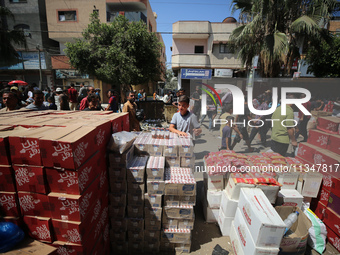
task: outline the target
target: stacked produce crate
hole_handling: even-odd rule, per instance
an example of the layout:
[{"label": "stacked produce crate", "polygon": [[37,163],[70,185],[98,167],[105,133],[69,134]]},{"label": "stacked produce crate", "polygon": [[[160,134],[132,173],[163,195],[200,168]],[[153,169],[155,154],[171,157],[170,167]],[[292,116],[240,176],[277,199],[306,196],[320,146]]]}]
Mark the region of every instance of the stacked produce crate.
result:
[{"label": "stacked produce crate", "polygon": [[[128,126],[128,114],[114,114],[110,112],[85,114],[81,112],[60,112],[56,111],[26,112],[16,112],[12,115],[0,116],[0,127],[9,122],[15,128],[11,131],[0,131],[1,142],[6,143],[4,153],[1,153],[1,165],[12,163],[18,194],[19,210],[15,217],[22,215],[23,226],[30,236],[40,241],[52,244],[57,248],[57,254],[75,254],[108,253],[110,249],[109,240],[108,184],[106,158],[106,144],[114,128],[123,129]],[[0,168],[7,175],[6,182],[1,178],[1,187],[10,191],[12,196],[1,199],[1,210],[6,208],[6,200],[16,201],[13,191],[13,185],[10,185],[10,168]],[[11,207],[15,209],[15,204],[11,203]],[[4,215],[9,216],[9,212]]]}]

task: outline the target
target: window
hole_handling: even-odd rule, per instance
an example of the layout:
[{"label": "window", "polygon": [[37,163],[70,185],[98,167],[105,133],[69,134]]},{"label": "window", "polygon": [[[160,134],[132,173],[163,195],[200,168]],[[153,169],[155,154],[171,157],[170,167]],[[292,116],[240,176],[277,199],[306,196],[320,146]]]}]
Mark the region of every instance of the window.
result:
[{"label": "window", "polygon": [[15,30],[19,30],[24,32],[24,36],[26,37],[30,37],[31,38],[30,28],[31,27],[25,24],[17,24],[19,25],[15,25],[14,28]]},{"label": "window", "polygon": [[230,54],[233,53],[233,52],[228,44],[220,44],[219,47],[219,52],[222,53]]},{"label": "window", "polygon": [[195,46],[195,53],[204,53],[204,46]]},{"label": "window", "polygon": [[63,22],[66,21],[77,21],[76,11],[58,11],[58,17],[59,21]]},{"label": "window", "polygon": [[11,3],[27,3],[27,0],[10,0]]}]

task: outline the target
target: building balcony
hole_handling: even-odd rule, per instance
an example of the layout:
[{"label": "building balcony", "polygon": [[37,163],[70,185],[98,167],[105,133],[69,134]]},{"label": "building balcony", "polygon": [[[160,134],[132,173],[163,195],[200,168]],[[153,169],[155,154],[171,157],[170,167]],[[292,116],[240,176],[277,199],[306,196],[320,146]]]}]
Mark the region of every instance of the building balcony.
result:
[{"label": "building balcony", "polygon": [[208,55],[206,54],[179,54],[177,55],[172,55],[172,67],[173,69],[185,67],[190,68],[190,67],[195,68],[209,68],[210,66],[210,59]]},{"label": "building balcony", "polygon": [[128,20],[132,22],[133,21],[137,21],[137,22],[141,20],[145,23],[147,24],[147,18],[144,13],[140,12],[111,12],[107,11],[107,22],[113,22],[116,17],[121,14],[122,15],[124,15]]},{"label": "building balcony", "polygon": [[179,21],[173,24],[173,39],[207,39],[209,38],[210,26],[210,22],[206,21]]}]

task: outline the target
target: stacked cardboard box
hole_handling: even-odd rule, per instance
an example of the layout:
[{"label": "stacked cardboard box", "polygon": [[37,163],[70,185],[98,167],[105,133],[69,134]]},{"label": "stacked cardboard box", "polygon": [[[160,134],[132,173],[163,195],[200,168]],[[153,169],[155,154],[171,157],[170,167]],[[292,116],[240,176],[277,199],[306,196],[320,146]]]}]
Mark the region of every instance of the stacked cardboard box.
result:
[{"label": "stacked cardboard box", "polygon": [[[128,124],[128,114],[113,114],[109,112],[103,115],[93,113],[85,115],[81,112],[69,112],[45,111],[43,112],[27,112],[23,115],[18,113],[8,114],[4,117],[0,114],[0,127],[6,127],[6,123],[10,123],[14,130],[6,131],[10,128],[0,128],[1,156],[1,164],[12,164],[17,190],[18,207],[16,216],[22,215],[25,229],[33,238],[53,245],[58,248],[56,253],[64,254],[66,250],[69,254],[76,253],[89,254],[93,252],[108,252],[110,248],[109,243],[108,198],[108,185],[106,159],[106,144],[113,130],[113,123],[119,122],[122,129]],[[11,181],[10,167],[0,167],[6,179],[1,181],[1,189],[5,189],[5,196],[1,195],[1,211],[10,207],[14,212],[16,198]],[[4,218],[8,221],[16,221],[8,217]]]},{"label": "stacked cardboard box", "polygon": [[196,182],[194,177],[190,168],[167,168],[165,172],[165,182],[163,216],[162,222],[161,245],[160,247],[161,251],[174,251],[184,253],[189,253],[191,245],[191,231],[194,227],[194,207],[196,200]]},{"label": "stacked cardboard box", "polygon": [[285,226],[279,214],[275,210],[261,189],[255,188],[242,188],[240,192],[240,198],[234,221],[231,227],[231,240],[234,251],[240,250],[242,254],[278,254],[283,235],[285,230]]}]

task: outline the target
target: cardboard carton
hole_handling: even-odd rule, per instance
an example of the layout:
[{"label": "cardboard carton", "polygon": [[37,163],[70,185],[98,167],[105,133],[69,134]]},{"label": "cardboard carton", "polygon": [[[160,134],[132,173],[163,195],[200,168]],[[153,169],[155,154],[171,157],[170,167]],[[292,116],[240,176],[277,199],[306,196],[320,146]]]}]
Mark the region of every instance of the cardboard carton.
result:
[{"label": "cardboard carton", "polygon": [[146,230],[144,232],[144,240],[151,243],[160,242],[160,231]]},{"label": "cardboard carton", "polygon": [[178,229],[178,225],[179,219],[175,219],[169,218],[163,213],[162,222],[162,228],[165,229]]},{"label": "cardboard carton", "polygon": [[137,155],[146,154],[148,150],[148,145],[147,143],[150,138],[150,134],[149,133],[145,133],[143,132],[135,139],[134,143],[135,151]]},{"label": "cardboard carton", "polygon": [[315,212],[315,213],[319,219],[323,220],[325,211],[326,209],[326,204],[322,203],[323,202],[318,202],[317,206],[314,212]]},{"label": "cardboard carton", "polygon": [[109,205],[109,214],[110,218],[116,218],[120,219],[125,217],[125,213],[126,209],[125,207],[113,206]]},{"label": "cardboard carton", "polygon": [[219,210],[221,209],[215,209],[211,208],[206,200],[206,198],[205,197],[202,203],[203,207],[203,211],[206,223],[216,223],[218,222],[218,218]]},{"label": "cardboard carton", "polygon": [[336,212],[329,208],[326,208],[324,214],[323,222],[339,236],[340,236],[340,216]]},{"label": "cardboard carton", "polygon": [[15,165],[14,164],[13,169],[15,172],[15,177],[18,191],[23,191],[39,193],[43,194],[47,194],[49,191],[46,181],[45,170],[43,167],[39,167],[20,165]]},{"label": "cardboard carton", "polygon": [[167,156],[165,157],[166,163],[166,167],[180,167],[181,163],[180,165],[181,161],[180,163],[180,157],[171,157]]},{"label": "cardboard carton", "polygon": [[0,165],[0,177],[1,175],[0,182],[0,191],[14,192],[16,191],[16,187],[14,175],[14,170],[10,167],[12,166]]},{"label": "cardboard carton", "polygon": [[79,168],[75,171],[57,168],[46,168],[46,175],[48,184],[50,188],[51,192],[72,194],[79,195],[83,193],[84,191],[99,174],[106,174],[106,166],[105,161],[102,160],[102,156],[97,152],[92,156]]},{"label": "cardboard carton", "polygon": [[164,239],[160,242],[160,251],[167,252],[173,252],[175,248],[175,244],[174,243],[170,243],[168,240]]},{"label": "cardboard carton", "polygon": [[325,204],[327,204],[330,196],[331,191],[327,190],[326,188],[322,187],[321,191],[320,189],[319,197],[319,201]]},{"label": "cardboard carton", "polygon": [[140,254],[144,253],[144,242],[142,241],[138,241],[140,242],[136,241],[130,240],[128,242],[129,252],[130,250],[131,254]]},{"label": "cardboard carton", "polygon": [[147,192],[150,194],[159,194],[163,195],[165,190],[165,182],[163,181],[147,181]]},{"label": "cardboard carton", "polygon": [[[285,225],[282,220],[279,214],[275,210],[263,192],[263,191],[257,188],[242,188],[241,190],[239,202],[238,206],[240,215],[243,217],[246,223],[246,227],[250,232],[255,245],[255,246],[260,247],[266,247],[279,248],[285,228]],[[235,217],[235,226],[237,230],[237,226],[236,222],[236,215]]]},{"label": "cardboard carton", "polygon": [[281,172],[277,173],[278,178],[278,182],[283,186],[280,188],[285,189],[296,189],[297,181],[298,183],[299,173],[295,172]]},{"label": "cardboard carton", "polygon": [[40,147],[42,160],[44,167],[59,167],[67,169],[76,169],[80,167],[89,157],[93,155],[97,148],[96,143],[96,138],[97,132],[96,127],[84,126],[76,126],[75,128],[71,127],[63,128],[63,130],[57,132],[54,130],[40,138]]},{"label": "cardboard carton", "polygon": [[109,153],[108,156],[109,160],[109,164],[111,168],[126,168],[131,162],[134,158],[134,148],[132,145],[127,151],[122,154],[116,153]]},{"label": "cardboard carton", "polygon": [[124,232],[119,230],[115,230],[111,229],[110,232],[110,239],[113,240],[120,242],[126,242],[127,240],[127,235],[125,231]]},{"label": "cardboard carton", "polygon": [[131,218],[143,218],[144,216],[144,206],[138,206],[128,205],[127,208],[127,216]]},{"label": "cardboard carton", "polygon": [[309,131],[308,142],[309,143],[323,149],[326,149],[328,145],[330,136],[330,134],[328,133],[317,130],[312,129]]},{"label": "cardboard carton", "polygon": [[3,191],[1,192],[0,193],[0,212],[2,216],[12,216],[17,217],[21,215],[19,207],[18,197],[16,192],[7,192]]},{"label": "cardboard carton", "polygon": [[22,215],[35,216],[45,217],[50,218],[51,216],[51,212],[49,200],[47,195],[37,193],[27,192],[23,192],[19,191],[18,194],[19,202]]},{"label": "cardboard carton", "polygon": [[178,220],[178,227],[176,228],[181,229],[188,229],[193,230],[194,228],[194,219],[191,220],[187,219],[180,219],[182,220]]},{"label": "cardboard carton", "polygon": [[287,236],[284,236],[280,245],[280,248],[282,252],[294,254],[304,254],[307,246],[308,232],[309,229],[312,225],[310,221],[301,210],[297,207],[279,206],[274,208],[278,213],[282,219],[286,219],[291,212],[298,211],[299,215],[297,220],[290,229],[293,233]]},{"label": "cardboard carton", "polygon": [[147,147],[148,151],[147,151],[150,156],[163,156],[164,145],[162,141],[162,139],[149,139],[147,143]]},{"label": "cardboard carton", "polygon": [[340,197],[337,196],[331,192],[330,195],[327,206],[337,213],[340,214]]},{"label": "cardboard carton", "polygon": [[318,149],[319,148],[315,146],[308,143],[299,143],[297,152],[297,156],[309,162],[314,162],[314,155],[316,151],[316,149]]},{"label": "cardboard carton", "polygon": [[196,183],[195,179],[189,178],[191,179],[183,180],[170,180],[166,178],[165,181],[165,187],[164,194],[166,195],[170,195],[189,196],[195,196],[196,194]]},{"label": "cardboard carton", "polygon": [[178,206],[176,207],[164,207],[164,215],[169,218],[178,219],[193,219],[194,217],[194,210],[192,206]]},{"label": "cardboard carton", "polygon": [[84,250],[84,247],[82,245],[70,243],[71,242],[55,241],[52,244],[52,246],[56,248],[56,254],[61,255],[65,254],[76,255],[83,254],[87,254],[88,251]]},{"label": "cardboard carton", "polygon": [[145,198],[144,202],[144,206],[149,208],[156,207],[162,207],[162,195],[160,194],[150,194],[146,193],[144,197]]},{"label": "cardboard carton", "polygon": [[127,193],[128,189],[128,184],[125,179],[121,181],[117,181],[110,179],[110,191],[113,193]]},{"label": "cardboard carton", "polygon": [[145,219],[156,220],[161,221],[162,217],[162,208],[151,208],[145,207],[144,210]]},{"label": "cardboard carton", "polygon": [[208,175],[205,171],[203,175],[204,179],[204,184],[207,190],[223,190],[224,188],[224,180],[223,175]]},{"label": "cardboard carton", "polygon": [[327,224],[326,226],[327,232],[327,236],[328,240],[337,250],[338,251],[340,252],[340,238]]},{"label": "cardboard carton", "polygon": [[207,200],[211,208],[220,208],[221,202],[222,192],[224,191],[218,190],[207,190],[207,196],[206,194]]},{"label": "cardboard carton", "polygon": [[142,231],[144,228],[144,219],[142,218],[128,218],[127,221],[127,229],[133,231]]},{"label": "cardboard carton", "polygon": [[297,190],[302,194],[300,195],[308,197],[312,197],[316,198],[318,195],[322,180],[323,177],[321,173],[316,173],[318,172],[312,173],[314,172],[310,172],[306,173],[301,173],[299,177],[299,183],[298,188],[300,185],[300,191],[299,188]]},{"label": "cardboard carton", "polygon": [[122,181],[126,180],[127,172],[126,168],[113,168],[109,167],[108,170],[110,182],[113,181]]},{"label": "cardboard carton", "polygon": [[18,244],[10,251],[6,252],[6,255],[27,255],[32,254],[32,250],[36,254],[47,254],[45,255],[51,254],[55,254],[55,253],[57,249],[56,248],[38,241],[29,238],[25,238],[23,241]]},{"label": "cardboard carton", "polygon": [[225,217],[234,217],[236,212],[236,210],[238,206],[238,200],[231,199],[225,189],[224,191],[222,191],[221,201],[221,205],[220,209],[221,209]]},{"label": "cardboard carton", "polygon": [[165,162],[165,158],[163,157],[158,157],[150,156],[146,167],[147,179],[149,181],[157,180],[164,181],[164,174]]},{"label": "cardboard carton", "polygon": [[186,243],[190,242],[191,238],[191,231],[188,229],[163,229],[161,233],[161,242],[180,243]]},{"label": "cardboard carton", "polygon": [[128,182],[127,185],[128,193],[135,194],[144,194],[145,192],[145,184],[142,182]]},{"label": "cardboard carton", "polygon": [[237,234],[234,224],[234,222],[233,221],[230,230],[230,236],[231,246],[233,251],[235,255],[244,255],[244,254],[243,250],[241,246],[241,242],[238,235]]},{"label": "cardboard carton", "polygon": [[145,221],[145,229],[147,230],[151,230],[156,231],[161,230],[161,221],[159,220],[148,218],[146,218]]},{"label": "cardboard carton", "polygon": [[283,206],[295,206],[300,208],[302,207],[303,197],[297,190],[287,189],[282,189],[279,191],[278,198],[276,204],[276,205]]},{"label": "cardboard carton", "polygon": [[39,217],[35,216],[25,216],[24,215],[23,220],[28,230],[29,235],[33,238],[42,242],[50,243],[53,242],[52,233],[52,223],[50,218]]},{"label": "cardboard carton", "polygon": [[189,138],[179,138],[177,139],[178,147],[178,155],[181,157],[193,157],[194,155],[194,147],[191,139]]},{"label": "cardboard carton", "polygon": [[133,158],[130,164],[127,168],[127,178],[128,182],[144,182],[145,169],[147,160],[148,160],[148,157],[136,157],[134,158]]},{"label": "cardboard carton", "polygon": [[234,217],[226,217],[221,209],[219,211],[218,219],[218,223],[220,230],[222,234],[222,236],[230,236],[230,234],[232,223],[234,219]]},{"label": "cardboard carton", "polygon": [[[340,197],[340,192],[338,188],[340,184],[340,178],[337,176],[332,176],[330,175],[327,177],[324,176],[323,181],[323,185],[326,189],[331,190],[332,193]],[[331,188],[328,187],[331,186]]]},{"label": "cardboard carton", "polygon": [[10,152],[12,164],[38,166],[42,166],[41,153],[41,148],[39,144],[39,139],[47,133],[58,132],[60,130],[55,128],[49,127],[41,127],[39,128],[27,129],[12,133],[11,134],[8,139],[10,147]]},{"label": "cardboard carton", "polygon": [[230,198],[234,200],[238,200],[240,195],[240,192],[241,188],[251,188],[255,187],[255,183],[253,183],[253,181],[248,182],[247,180],[253,180],[251,179],[237,178],[233,178],[234,175],[232,173],[229,178],[228,182],[225,189],[226,192],[229,197]]},{"label": "cardboard carton", "polygon": [[110,218],[111,224],[112,229],[113,229],[120,232],[126,232],[127,230],[127,224],[128,220],[125,218]]},{"label": "cardboard carton", "polygon": [[143,242],[144,240],[144,230],[138,231],[136,231],[128,230],[128,238],[129,242],[131,240],[135,242]]},{"label": "cardboard carton", "polygon": [[340,135],[329,135],[329,140],[327,146],[327,148],[324,148],[338,155],[340,154],[340,145],[339,147],[340,141]]},{"label": "cardboard carton", "polygon": [[126,200],[126,194],[122,193],[109,193],[109,201],[110,205],[114,206],[115,207],[125,207],[127,203]]},{"label": "cardboard carton", "polygon": [[144,206],[144,194],[140,193],[141,194],[135,193],[128,193],[127,196],[127,203],[128,205],[139,206]]},{"label": "cardboard carton", "polygon": [[194,168],[195,166],[195,158],[194,156],[192,157],[180,157],[180,166],[186,168]]},{"label": "cardboard carton", "polygon": [[158,241],[159,242],[153,241],[144,241],[144,252],[147,253],[159,253],[160,247],[160,242]]},{"label": "cardboard carton", "polygon": [[317,129],[318,129],[327,133],[336,134],[338,133],[338,129],[340,122],[339,118],[332,116],[328,117],[319,117],[317,120]]},{"label": "cardboard carton", "polygon": [[168,157],[177,157],[178,155],[178,148],[177,139],[165,139],[163,140],[164,146],[163,156]]},{"label": "cardboard carton", "polygon": [[175,244],[175,252],[181,254],[186,253],[190,253],[191,247],[191,243],[187,244]]},{"label": "cardboard carton", "polygon": [[[236,212],[234,223],[235,227],[236,233],[239,238],[244,255],[245,254],[263,254],[274,255],[278,254],[279,250],[279,248],[274,246],[268,245],[270,246],[263,246],[257,245],[256,239],[253,239],[253,236],[250,229],[247,226],[246,220],[244,218],[241,212],[240,208],[238,208]],[[266,236],[267,240],[269,241],[270,237],[271,236]],[[280,240],[283,237],[281,236]]]}]

